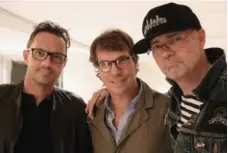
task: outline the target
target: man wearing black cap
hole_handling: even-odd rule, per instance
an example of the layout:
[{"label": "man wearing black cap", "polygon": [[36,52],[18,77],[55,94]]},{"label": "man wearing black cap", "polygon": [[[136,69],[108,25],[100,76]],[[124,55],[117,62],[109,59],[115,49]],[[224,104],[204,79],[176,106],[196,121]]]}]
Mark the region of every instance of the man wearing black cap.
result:
[{"label": "man wearing black cap", "polygon": [[[158,66],[165,75],[172,86],[168,93],[169,97],[169,110],[167,116],[167,123],[169,126],[173,144],[174,153],[194,153],[198,152],[209,153],[227,153],[227,125],[226,121],[227,115],[227,66],[224,51],[219,48],[214,48],[204,49],[205,41],[205,32],[202,28],[200,23],[197,17],[188,6],[173,3],[169,3],[154,8],[149,11],[144,19],[142,29],[144,38],[135,44],[134,51],[138,54],[151,52]],[[87,110],[91,110],[94,101],[101,98],[104,93],[104,90],[95,93]]]},{"label": "man wearing black cap", "polygon": [[227,66],[224,51],[219,48],[204,49],[205,39],[205,32],[202,28],[200,23],[197,17],[188,6],[172,3],[168,3],[154,8],[149,11],[144,19],[143,24],[142,31],[145,38],[136,43],[134,47],[134,51],[139,54],[149,52],[151,52],[159,68],[166,76],[172,86],[168,93],[169,97],[169,109],[167,117],[167,122],[170,128],[170,133],[173,140],[173,146],[176,153],[181,153],[185,152],[192,153],[198,152],[223,153],[227,152],[227,125],[226,121],[227,113],[227,85]]}]

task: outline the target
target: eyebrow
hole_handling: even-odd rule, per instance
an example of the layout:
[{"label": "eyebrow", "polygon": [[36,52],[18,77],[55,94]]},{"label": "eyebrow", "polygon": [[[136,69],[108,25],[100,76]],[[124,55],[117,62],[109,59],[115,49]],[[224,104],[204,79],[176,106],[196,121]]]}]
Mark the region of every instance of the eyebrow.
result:
[{"label": "eyebrow", "polygon": [[125,55],[122,55],[113,60],[102,60],[99,62],[98,60],[98,63],[105,62],[112,62],[117,60],[123,57],[130,57],[130,54],[129,56]]}]

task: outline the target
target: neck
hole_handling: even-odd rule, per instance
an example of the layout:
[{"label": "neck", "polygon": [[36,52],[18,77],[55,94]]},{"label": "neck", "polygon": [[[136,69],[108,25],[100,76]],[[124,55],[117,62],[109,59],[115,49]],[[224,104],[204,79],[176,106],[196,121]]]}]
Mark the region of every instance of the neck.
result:
[{"label": "neck", "polygon": [[135,80],[135,81],[129,89],[131,89],[126,91],[128,92],[125,92],[120,95],[111,94],[111,101],[112,107],[114,112],[121,111],[121,112],[125,111],[125,110],[130,102],[131,102],[133,98],[137,95],[139,87],[138,88],[137,80]]},{"label": "neck", "polygon": [[[202,63],[201,66],[197,65],[199,66],[195,67],[194,71],[190,72],[192,73],[187,74],[187,77],[183,77],[182,79],[176,80],[176,82],[179,86],[183,92],[185,96],[186,95],[193,95],[195,94],[191,92],[199,85],[211,66],[207,61],[206,61]],[[202,68],[199,68],[200,66]]]},{"label": "neck", "polygon": [[50,95],[54,88],[54,85],[42,85],[37,83],[32,79],[30,77],[26,76],[24,82],[24,92],[31,94],[35,97],[36,101],[36,104],[39,105],[43,99],[49,95]]}]

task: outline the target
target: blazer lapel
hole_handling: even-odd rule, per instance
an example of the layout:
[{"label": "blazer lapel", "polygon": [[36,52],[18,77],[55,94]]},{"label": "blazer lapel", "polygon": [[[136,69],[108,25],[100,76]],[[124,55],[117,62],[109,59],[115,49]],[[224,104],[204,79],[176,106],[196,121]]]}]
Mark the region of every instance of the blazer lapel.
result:
[{"label": "blazer lapel", "polygon": [[116,146],[116,144],[115,144],[113,136],[111,134],[105,124],[105,119],[104,121],[105,115],[105,104],[100,104],[97,109],[96,115],[94,119],[95,120],[90,120],[89,122],[100,132],[107,142],[110,142],[108,143],[112,146]]},{"label": "blazer lapel", "polygon": [[128,119],[128,123],[125,128],[119,141],[119,144],[123,142],[125,140],[135,131],[145,122],[149,119],[150,116],[148,116],[147,109],[149,109],[153,108],[153,93],[152,95],[150,90],[150,92],[148,92],[148,88],[143,82],[143,90],[141,95],[140,100],[136,107],[135,113]]}]

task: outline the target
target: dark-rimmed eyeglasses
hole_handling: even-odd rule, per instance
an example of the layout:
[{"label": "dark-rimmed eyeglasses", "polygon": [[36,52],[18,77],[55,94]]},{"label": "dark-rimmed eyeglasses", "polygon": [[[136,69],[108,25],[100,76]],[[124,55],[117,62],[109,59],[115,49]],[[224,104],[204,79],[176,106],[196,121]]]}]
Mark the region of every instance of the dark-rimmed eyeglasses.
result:
[{"label": "dark-rimmed eyeglasses", "polygon": [[42,49],[36,48],[31,48],[27,49],[27,50],[32,52],[32,56],[33,58],[38,60],[43,61],[49,56],[50,56],[52,62],[55,63],[60,64],[64,63],[67,57],[67,55],[60,53],[53,53],[46,51]]},{"label": "dark-rimmed eyeglasses", "polygon": [[132,57],[133,56],[127,57],[129,56],[122,56],[117,59],[112,61],[102,61],[98,63],[98,66],[100,70],[104,72],[108,72],[110,71],[112,67],[112,63],[114,63],[116,67],[117,67],[121,69],[126,67],[129,62],[129,61]]},{"label": "dark-rimmed eyeglasses", "polygon": [[194,30],[186,32],[181,32],[174,35],[163,43],[159,43],[151,44],[151,47],[149,51],[148,49],[148,55],[152,50],[152,53],[155,53],[162,49],[169,47],[175,49],[179,49],[181,46],[183,41],[187,39],[193,32]]}]

